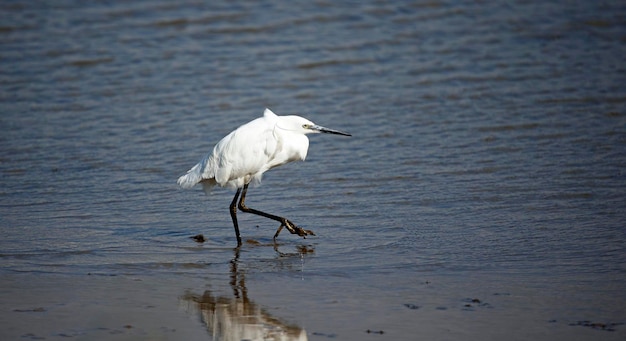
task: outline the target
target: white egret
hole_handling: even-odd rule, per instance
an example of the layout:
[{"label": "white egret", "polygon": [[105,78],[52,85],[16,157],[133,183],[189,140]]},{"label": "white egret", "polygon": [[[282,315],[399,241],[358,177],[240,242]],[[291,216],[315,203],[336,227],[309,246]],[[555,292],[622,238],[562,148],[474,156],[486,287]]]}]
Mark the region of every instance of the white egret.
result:
[{"label": "white egret", "polygon": [[238,247],[242,244],[236,215],[237,207],[244,212],[251,213],[275,220],[281,223],[274,236],[274,241],[284,227],[290,232],[303,237],[315,234],[310,230],[304,230],[285,218],[249,208],[245,204],[245,197],[250,184],[256,185],[260,183],[263,173],[275,167],[294,161],[302,161],[306,158],[309,142],[306,133],[327,133],[348,136],[352,136],[348,133],[323,127],[302,117],[293,115],[287,116],[278,116],[266,108],[263,116],[241,126],[220,140],[211,152],[177,181],[182,188],[191,188],[199,183],[207,193],[215,186],[234,188],[238,189],[230,205],[230,212],[236,235]]}]

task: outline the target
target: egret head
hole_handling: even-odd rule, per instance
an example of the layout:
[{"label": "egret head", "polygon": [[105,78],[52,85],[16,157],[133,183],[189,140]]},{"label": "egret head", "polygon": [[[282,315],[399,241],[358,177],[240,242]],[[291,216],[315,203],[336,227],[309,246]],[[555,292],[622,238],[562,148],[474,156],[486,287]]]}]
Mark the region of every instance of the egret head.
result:
[{"label": "egret head", "polygon": [[351,134],[317,125],[307,119],[299,116],[292,115],[290,116],[279,116],[280,120],[277,125],[278,128],[291,131],[298,132],[302,134],[317,133],[325,133],[341,135],[347,136],[351,136]]}]

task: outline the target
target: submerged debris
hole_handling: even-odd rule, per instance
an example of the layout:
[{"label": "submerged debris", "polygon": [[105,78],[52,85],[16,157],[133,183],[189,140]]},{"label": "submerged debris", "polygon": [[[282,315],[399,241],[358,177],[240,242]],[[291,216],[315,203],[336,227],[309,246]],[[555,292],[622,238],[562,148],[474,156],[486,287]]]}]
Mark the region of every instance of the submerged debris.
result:
[{"label": "submerged debris", "polygon": [[366,332],[369,334],[382,334],[380,335],[384,334],[384,331],[382,330],[372,330],[368,329]]},{"label": "submerged debris", "polygon": [[335,338],[337,335],[333,333],[327,334],[328,333],[317,332],[313,332],[312,335],[324,337],[329,338]]},{"label": "submerged debris", "polygon": [[622,325],[624,323],[609,323],[597,322],[593,322],[586,320],[582,321],[578,321],[573,323],[568,324],[571,326],[582,326],[587,327],[598,330],[611,331],[615,331],[615,327],[619,325]]},{"label": "submerged debris", "polygon": [[472,311],[475,306],[480,307],[490,307],[489,303],[483,302],[477,298],[467,298],[462,301],[466,302],[463,307],[463,311],[464,310]]},{"label": "submerged debris", "polygon": [[28,309],[15,309],[12,311],[17,312],[46,312],[46,309],[42,307],[36,307],[38,308]]}]

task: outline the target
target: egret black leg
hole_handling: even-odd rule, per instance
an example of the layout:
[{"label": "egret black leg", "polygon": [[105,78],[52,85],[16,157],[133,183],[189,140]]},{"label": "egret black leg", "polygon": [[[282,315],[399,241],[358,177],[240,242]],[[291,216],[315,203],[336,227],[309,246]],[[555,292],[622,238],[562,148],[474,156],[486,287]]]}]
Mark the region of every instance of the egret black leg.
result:
[{"label": "egret black leg", "polygon": [[275,233],[274,238],[273,236],[274,242],[285,225],[281,223],[281,224]]},{"label": "egret black leg", "polygon": [[231,203],[229,208],[235,231],[237,240],[237,247],[241,247],[242,243],[239,230],[238,223],[236,215],[237,205],[237,200],[241,191],[241,188],[239,188],[236,193]]},{"label": "egret black leg", "polygon": [[[304,230],[285,218],[274,215],[260,211],[255,209],[249,208],[245,205],[245,198],[249,184],[245,184],[243,188],[239,202],[238,206],[241,211],[258,215],[280,222],[281,224],[274,236],[274,240],[275,240],[284,226],[290,233],[305,237],[308,235],[316,235],[310,230]],[[232,213],[232,207],[231,210]]]}]

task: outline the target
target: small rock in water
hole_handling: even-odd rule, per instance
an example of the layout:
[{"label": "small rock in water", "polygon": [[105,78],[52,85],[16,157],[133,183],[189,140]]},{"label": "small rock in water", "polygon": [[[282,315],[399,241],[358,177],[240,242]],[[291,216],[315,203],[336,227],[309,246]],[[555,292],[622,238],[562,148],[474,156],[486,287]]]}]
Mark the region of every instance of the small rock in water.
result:
[{"label": "small rock in water", "polygon": [[199,243],[202,243],[206,241],[205,237],[201,234],[196,235],[191,237],[190,238]]}]

